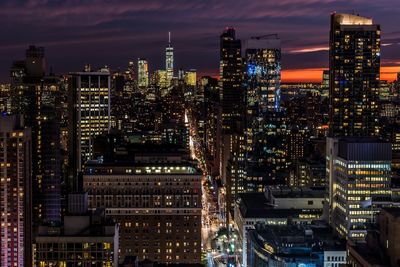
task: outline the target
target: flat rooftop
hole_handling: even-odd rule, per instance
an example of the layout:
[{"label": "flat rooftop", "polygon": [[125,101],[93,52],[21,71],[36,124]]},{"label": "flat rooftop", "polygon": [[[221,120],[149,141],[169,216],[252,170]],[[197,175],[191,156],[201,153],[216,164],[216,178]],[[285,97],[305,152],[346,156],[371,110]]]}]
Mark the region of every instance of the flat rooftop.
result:
[{"label": "flat rooftop", "polygon": [[245,193],[239,195],[240,203],[240,209],[241,213],[244,218],[284,218],[293,217],[297,218],[301,214],[312,214],[319,215],[323,212],[321,210],[305,209],[275,209],[273,205],[269,203],[264,194],[265,193]]}]

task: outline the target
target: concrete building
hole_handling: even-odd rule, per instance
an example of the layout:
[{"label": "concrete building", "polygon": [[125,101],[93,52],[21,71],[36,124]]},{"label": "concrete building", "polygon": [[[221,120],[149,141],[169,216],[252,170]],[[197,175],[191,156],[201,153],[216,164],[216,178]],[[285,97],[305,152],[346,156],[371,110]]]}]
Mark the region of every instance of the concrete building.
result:
[{"label": "concrete building", "polygon": [[70,182],[69,186],[75,190],[80,189],[76,178],[81,171],[86,161],[92,159],[93,153],[93,139],[97,136],[108,132],[111,126],[110,105],[110,74],[107,70],[96,72],[85,72],[71,73],[69,101],[69,134],[70,138],[69,143],[71,174],[74,178]]},{"label": "concrete building", "polygon": [[196,86],[197,82],[197,73],[195,69],[192,69],[185,72],[185,84],[189,86]]},{"label": "concrete building", "polygon": [[379,241],[380,245],[383,249],[389,263],[393,267],[398,266],[400,262],[400,245],[398,241],[400,240],[400,208],[383,208],[379,215],[377,220],[379,227]]},{"label": "concrete building", "polygon": [[378,222],[377,228],[368,232],[366,242],[348,242],[348,265],[352,267],[378,267],[382,266],[389,267],[394,267],[399,266],[400,258],[400,247],[398,243],[400,231],[400,208],[390,208],[384,207],[378,215],[377,223]]},{"label": "concrete building", "polygon": [[329,197],[330,223],[337,233],[341,236],[356,240],[361,240],[365,239],[367,231],[367,225],[375,221],[374,216],[379,211],[382,206],[391,205],[391,163],[392,155],[391,144],[389,143],[372,138],[327,138],[327,175],[329,182]]},{"label": "concrete building", "polygon": [[242,250],[242,262],[243,266],[247,266],[247,245],[248,231],[253,230],[258,223],[274,226],[281,226],[284,228],[291,224],[300,225],[310,225],[312,221],[319,220],[322,216],[323,210],[324,190],[296,189],[294,190],[287,189],[281,189],[267,188],[264,193],[246,193],[240,194],[235,204],[234,213],[234,218],[235,226],[238,231],[238,245]]},{"label": "concrete building", "polygon": [[18,115],[0,116],[0,189],[1,199],[0,204],[1,222],[0,241],[1,245],[0,266],[13,266],[22,267],[31,265],[32,222],[31,169],[31,141],[31,132],[30,128],[26,128],[22,117]]},{"label": "concrete building", "polygon": [[141,88],[147,88],[149,85],[149,72],[148,61],[145,59],[143,59],[139,58],[138,61],[138,83],[138,87]]},{"label": "concrete building", "polygon": [[248,244],[246,253],[247,255],[247,266],[279,266],[283,267],[306,266],[328,266],[332,267],[342,265],[346,263],[346,247],[344,242],[340,242],[335,239],[327,224],[323,229],[319,226],[303,226],[289,225],[285,227],[262,225],[256,225],[255,229],[249,231],[247,242]]},{"label": "concrete building", "polygon": [[26,51],[26,58],[21,61],[14,62],[11,68],[11,83],[9,99],[11,103],[8,113],[24,115],[24,119],[25,125],[31,128],[32,134],[32,149],[35,153],[32,154],[32,181],[33,219],[35,228],[41,221],[52,222],[61,220],[61,211],[60,198],[61,190],[60,186],[61,182],[60,135],[61,113],[62,109],[61,104],[61,92],[63,85],[63,79],[51,73],[46,75],[45,57],[44,48],[40,47],[30,46]]},{"label": "concrete building", "polygon": [[[105,218],[104,210],[96,210],[90,213],[84,210],[86,205],[81,205],[81,212],[77,212],[77,214],[65,216],[62,227],[50,226],[41,226],[35,240],[35,266],[43,267],[60,266],[98,266],[117,267],[119,258],[119,238],[118,225],[110,220]],[[80,197],[76,194],[73,199],[80,201],[85,199],[85,193]],[[75,201],[69,201],[70,206]]]},{"label": "concrete building", "polygon": [[113,219],[120,224],[120,240],[121,258],[128,256],[136,256],[141,260],[147,259],[161,263],[179,263],[183,264],[200,263],[201,243],[201,173],[191,162],[187,161],[187,155],[178,150],[166,150],[161,146],[156,146],[152,149],[148,146],[144,146],[132,154],[128,153],[128,157],[117,162],[91,162],[86,165],[83,176],[84,188],[89,194],[89,209],[104,208],[108,217]]},{"label": "concrete building", "polygon": [[167,85],[170,86],[173,78],[174,76],[174,49],[172,45],[171,44],[171,34],[169,31],[168,35],[169,34],[168,44],[165,49],[165,54],[166,56],[165,61],[166,65],[165,66]]}]

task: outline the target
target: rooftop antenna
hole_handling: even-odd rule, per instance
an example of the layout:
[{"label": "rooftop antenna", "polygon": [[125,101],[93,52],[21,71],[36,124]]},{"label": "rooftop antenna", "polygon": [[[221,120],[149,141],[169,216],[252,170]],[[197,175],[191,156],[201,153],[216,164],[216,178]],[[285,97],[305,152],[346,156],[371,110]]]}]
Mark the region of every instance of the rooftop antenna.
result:
[{"label": "rooftop antenna", "polygon": [[168,41],[170,45],[171,43],[171,33],[169,30],[168,35]]}]

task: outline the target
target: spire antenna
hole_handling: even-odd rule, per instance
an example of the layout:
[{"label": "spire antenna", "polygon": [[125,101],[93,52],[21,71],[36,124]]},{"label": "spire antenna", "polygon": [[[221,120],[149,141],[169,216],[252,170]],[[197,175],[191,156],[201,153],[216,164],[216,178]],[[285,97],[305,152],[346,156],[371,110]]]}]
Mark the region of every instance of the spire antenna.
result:
[{"label": "spire antenna", "polygon": [[168,35],[168,41],[170,45],[171,42],[171,33],[169,30]]}]

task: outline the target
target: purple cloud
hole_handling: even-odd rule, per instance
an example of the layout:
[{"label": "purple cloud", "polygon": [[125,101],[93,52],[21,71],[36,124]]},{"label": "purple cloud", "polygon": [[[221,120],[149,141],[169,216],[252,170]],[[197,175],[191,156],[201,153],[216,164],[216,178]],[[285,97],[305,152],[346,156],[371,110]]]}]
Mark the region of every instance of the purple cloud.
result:
[{"label": "purple cloud", "polygon": [[327,67],[327,52],[330,14],[332,11],[347,12],[354,10],[362,15],[371,17],[382,26],[382,40],[387,46],[382,46],[382,56],[384,64],[392,65],[400,61],[399,48],[400,32],[398,31],[400,7],[397,0],[368,1],[362,0],[255,0],[251,1],[245,0],[144,0],[140,1],[92,0],[83,1],[73,0],[35,0],[21,1],[3,0],[0,4],[0,79],[6,81],[11,61],[23,58],[25,47],[32,44],[45,46],[49,64],[58,72],[79,70],[87,61],[96,66],[106,64],[114,68],[125,66],[129,60],[134,60],[139,57],[148,57],[152,69],[164,67],[164,49],[167,39],[167,32],[172,31],[177,67],[195,68],[204,73],[218,69],[219,35],[225,26],[236,26],[238,37],[244,39],[254,36],[270,33],[278,33],[282,41],[283,59],[283,68]]}]

